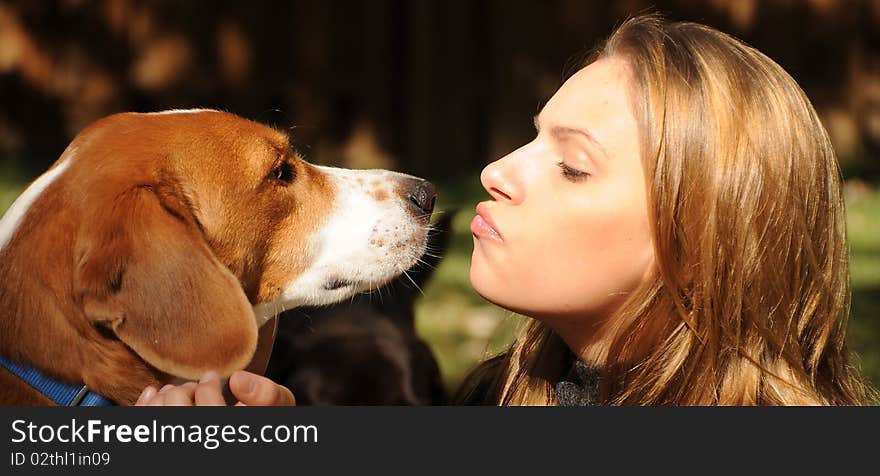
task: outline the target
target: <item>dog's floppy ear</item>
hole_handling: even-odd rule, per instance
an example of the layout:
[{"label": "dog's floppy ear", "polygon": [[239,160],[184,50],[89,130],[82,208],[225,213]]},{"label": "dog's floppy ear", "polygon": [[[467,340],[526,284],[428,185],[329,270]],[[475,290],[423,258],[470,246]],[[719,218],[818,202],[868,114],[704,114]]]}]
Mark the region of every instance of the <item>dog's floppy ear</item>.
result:
[{"label": "dog's floppy ear", "polygon": [[117,337],[148,363],[161,371],[184,378],[197,379],[207,370],[216,370],[223,376],[246,366],[255,350],[257,331],[252,309],[238,280],[217,258],[208,245],[186,199],[171,186],[139,185],[103,202],[113,204],[86,216],[78,238],[73,285],[85,315],[93,323],[111,329]]}]

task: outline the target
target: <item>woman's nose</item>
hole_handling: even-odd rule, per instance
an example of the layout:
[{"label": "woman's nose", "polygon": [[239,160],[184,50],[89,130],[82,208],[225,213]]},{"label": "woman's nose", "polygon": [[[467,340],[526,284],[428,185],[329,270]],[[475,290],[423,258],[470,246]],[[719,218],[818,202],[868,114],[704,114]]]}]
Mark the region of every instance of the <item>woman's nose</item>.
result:
[{"label": "woman's nose", "polygon": [[516,170],[511,155],[508,155],[487,165],[481,173],[480,177],[482,185],[486,190],[496,201],[507,202],[514,204],[521,202],[522,198],[522,187],[518,179]]}]

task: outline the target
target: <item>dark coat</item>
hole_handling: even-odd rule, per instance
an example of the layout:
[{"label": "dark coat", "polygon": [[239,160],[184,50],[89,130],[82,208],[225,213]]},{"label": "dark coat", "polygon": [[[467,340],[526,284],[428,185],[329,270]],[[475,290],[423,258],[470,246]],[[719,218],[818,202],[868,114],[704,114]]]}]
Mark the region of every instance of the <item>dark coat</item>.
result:
[{"label": "dark coat", "polygon": [[[480,365],[466,377],[453,400],[456,405],[497,405],[501,388],[500,377],[504,369],[505,353],[488,360]],[[556,382],[555,387],[556,396],[560,406],[584,406],[595,405],[599,400],[599,385],[601,372],[599,368],[572,358],[571,366],[565,377]]]}]

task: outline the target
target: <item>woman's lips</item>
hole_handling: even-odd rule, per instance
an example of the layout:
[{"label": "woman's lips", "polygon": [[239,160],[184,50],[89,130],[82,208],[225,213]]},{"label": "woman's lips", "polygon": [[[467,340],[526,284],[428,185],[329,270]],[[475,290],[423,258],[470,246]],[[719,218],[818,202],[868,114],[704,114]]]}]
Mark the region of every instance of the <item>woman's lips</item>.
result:
[{"label": "woman's lips", "polygon": [[496,226],[493,221],[491,216],[486,209],[485,202],[476,205],[476,214],[471,223],[470,228],[473,234],[479,238],[486,238],[498,241],[502,241],[502,237],[498,231]]}]

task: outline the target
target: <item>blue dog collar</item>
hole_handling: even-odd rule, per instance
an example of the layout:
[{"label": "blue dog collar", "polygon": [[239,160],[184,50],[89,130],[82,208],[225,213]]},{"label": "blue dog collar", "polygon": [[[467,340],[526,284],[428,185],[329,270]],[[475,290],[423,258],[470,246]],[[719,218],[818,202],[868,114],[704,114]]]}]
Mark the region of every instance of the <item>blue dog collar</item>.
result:
[{"label": "blue dog collar", "polygon": [[35,368],[10,361],[0,356],[0,364],[8,370],[23,380],[35,389],[60,406],[111,406],[115,405],[112,401],[91,391],[84,385],[73,385],[65,383],[44,374]]}]

